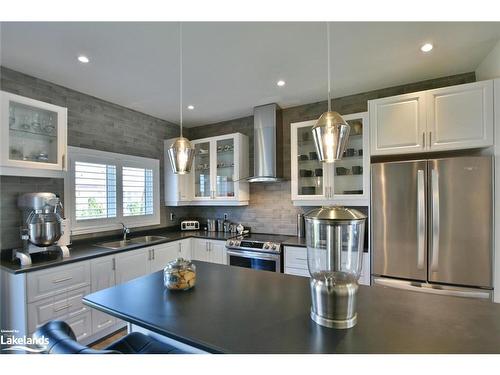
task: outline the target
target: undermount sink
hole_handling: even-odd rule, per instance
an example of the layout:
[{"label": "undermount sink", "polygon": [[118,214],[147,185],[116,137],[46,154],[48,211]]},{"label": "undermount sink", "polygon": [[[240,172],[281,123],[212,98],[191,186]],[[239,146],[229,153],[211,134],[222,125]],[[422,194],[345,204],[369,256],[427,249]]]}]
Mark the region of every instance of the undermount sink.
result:
[{"label": "undermount sink", "polygon": [[95,245],[106,248],[115,250],[120,249],[124,249],[129,247],[143,244],[145,245],[160,242],[168,239],[167,237],[159,236],[143,236],[139,237],[133,238],[126,240],[112,241],[101,243]]},{"label": "undermount sink", "polygon": [[134,238],[127,240],[135,244],[140,243],[144,243],[148,244],[149,243],[158,242],[162,241],[167,240],[167,237],[159,236],[143,236]]}]

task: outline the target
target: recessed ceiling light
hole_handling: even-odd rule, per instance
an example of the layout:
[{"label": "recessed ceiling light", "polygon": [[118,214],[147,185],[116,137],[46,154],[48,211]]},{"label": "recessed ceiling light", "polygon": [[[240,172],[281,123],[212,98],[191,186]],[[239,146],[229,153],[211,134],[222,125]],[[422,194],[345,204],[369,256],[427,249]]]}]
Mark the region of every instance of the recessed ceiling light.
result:
[{"label": "recessed ceiling light", "polygon": [[420,48],[422,52],[429,52],[433,49],[433,45],[430,43],[425,43],[425,44],[420,47],[422,48]]},{"label": "recessed ceiling light", "polygon": [[287,83],[283,80],[279,80],[278,82],[277,80],[277,86],[281,87],[285,85]]},{"label": "recessed ceiling light", "polygon": [[89,61],[90,61],[88,57],[83,55],[79,55],[81,56],[78,56],[78,61],[82,63],[89,63]]},{"label": "recessed ceiling light", "polygon": [[189,110],[194,110],[194,106],[192,105],[188,105],[187,108]]}]

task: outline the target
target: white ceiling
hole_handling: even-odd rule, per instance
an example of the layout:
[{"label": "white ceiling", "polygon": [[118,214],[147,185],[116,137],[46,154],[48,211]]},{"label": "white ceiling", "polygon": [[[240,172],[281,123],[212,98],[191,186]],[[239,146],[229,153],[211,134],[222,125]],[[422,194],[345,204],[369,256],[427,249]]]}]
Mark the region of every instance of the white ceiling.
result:
[{"label": "white ceiling", "polygon": [[[7,67],[155,116],[179,123],[179,23],[78,23],[1,23],[1,64]],[[326,99],[326,28],[324,23],[184,23],[184,107],[193,103],[195,111],[184,110],[185,126],[205,124],[250,115],[254,106],[275,101],[284,108]],[[500,23],[331,23],[333,96],[337,97],[402,84],[475,70],[500,37]],[[436,46],[430,54],[423,54],[418,47],[428,40]],[[86,54],[92,61],[84,66],[75,59],[80,54]],[[286,87],[276,87],[277,79],[286,80]]]}]

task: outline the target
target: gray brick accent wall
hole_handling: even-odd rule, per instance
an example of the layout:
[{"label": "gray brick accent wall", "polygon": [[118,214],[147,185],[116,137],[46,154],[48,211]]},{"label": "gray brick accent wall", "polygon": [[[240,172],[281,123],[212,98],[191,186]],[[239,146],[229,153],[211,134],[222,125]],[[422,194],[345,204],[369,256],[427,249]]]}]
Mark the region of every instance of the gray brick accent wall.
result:
[{"label": "gray brick accent wall", "polygon": [[[72,146],[81,147],[145,157],[160,159],[161,190],[161,226],[178,224],[177,220],[171,222],[168,218],[168,212],[174,212],[178,219],[184,215],[185,209],[167,208],[163,206],[163,163],[163,140],[178,136],[180,126],[91,96],[0,66],[0,89],[5,91],[68,108],[68,144]],[[1,177],[0,182],[2,219],[4,210],[11,212],[12,208],[11,200],[15,201],[17,197],[15,193],[17,187],[19,192],[37,192],[42,188],[40,181],[24,180],[20,181],[15,178]],[[12,240],[17,236],[20,223],[10,219],[0,224],[0,248],[19,246]],[[50,185],[45,187],[46,192],[50,188],[56,188]],[[15,235],[11,234],[16,226]]]}]

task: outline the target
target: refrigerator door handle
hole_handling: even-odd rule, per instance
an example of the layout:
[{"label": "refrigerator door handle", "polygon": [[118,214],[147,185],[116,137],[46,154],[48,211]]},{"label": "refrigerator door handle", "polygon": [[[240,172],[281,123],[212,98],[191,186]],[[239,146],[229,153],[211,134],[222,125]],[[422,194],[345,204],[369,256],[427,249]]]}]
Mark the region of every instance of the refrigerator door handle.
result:
[{"label": "refrigerator door handle", "polygon": [[424,170],[418,170],[417,173],[417,236],[417,269],[424,269],[425,249],[425,228],[426,224],[425,203],[425,185]]},{"label": "refrigerator door handle", "polygon": [[431,186],[432,198],[431,196],[432,204],[432,232],[431,247],[432,251],[431,264],[431,271],[435,272],[438,270],[439,250],[439,186],[438,173],[436,169],[431,169]]}]

